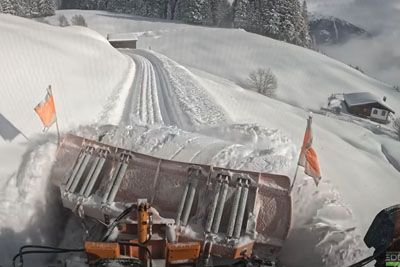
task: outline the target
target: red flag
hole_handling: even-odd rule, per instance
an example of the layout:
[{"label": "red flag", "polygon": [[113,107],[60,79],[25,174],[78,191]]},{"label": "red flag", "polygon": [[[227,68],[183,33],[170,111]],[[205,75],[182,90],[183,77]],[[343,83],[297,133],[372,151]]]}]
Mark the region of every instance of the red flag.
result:
[{"label": "red flag", "polygon": [[316,152],[312,146],[313,137],[312,132],[311,123],[312,125],[312,117],[310,116],[307,122],[307,126],[304,138],[299,161],[299,165],[304,167],[305,169],[305,173],[313,178],[317,186],[318,186],[319,182],[321,178],[320,168],[317,155]]},{"label": "red flag", "polygon": [[57,120],[56,115],[54,101],[50,86],[47,91],[47,93],[44,100],[39,103],[34,109],[35,111],[39,116],[42,122],[45,127],[45,131],[47,129]]}]

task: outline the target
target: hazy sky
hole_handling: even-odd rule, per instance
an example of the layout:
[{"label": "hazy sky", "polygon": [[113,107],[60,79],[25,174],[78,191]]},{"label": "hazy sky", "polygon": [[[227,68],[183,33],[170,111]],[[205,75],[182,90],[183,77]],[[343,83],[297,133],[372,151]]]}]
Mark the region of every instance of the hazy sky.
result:
[{"label": "hazy sky", "polygon": [[367,71],[372,76],[391,84],[400,84],[400,0],[308,0],[308,5],[311,12],[327,15],[332,15],[349,21],[364,28],[374,34],[373,38],[365,40],[352,40],[346,44],[327,47],[323,47],[323,51],[329,55],[344,62],[359,66]]}]

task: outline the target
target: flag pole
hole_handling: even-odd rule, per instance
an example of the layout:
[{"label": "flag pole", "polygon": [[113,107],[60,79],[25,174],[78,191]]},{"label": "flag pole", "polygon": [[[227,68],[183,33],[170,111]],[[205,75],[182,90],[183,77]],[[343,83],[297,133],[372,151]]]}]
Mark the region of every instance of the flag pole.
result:
[{"label": "flag pole", "polygon": [[31,141],[30,140],[21,130],[20,133],[27,141]]},{"label": "flag pole", "polygon": [[[56,125],[58,140],[58,147],[60,144],[60,134],[58,122],[58,118],[55,106],[55,103],[54,105],[54,109],[56,117],[56,122],[55,120]],[[48,89],[50,94],[53,98],[54,100],[54,97],[52,91],[51,85],[49,85]]]},{"label": "flag pole", "polygon": [[[293,181],[289,190],[289,195],[290,195],[294,187],[295,182],[296,182],[298,170],[299,169],[301,156],[303,152],[304,141],[303,140],[303,144],[300,151],[299,156],[295,173],[295,175],[293,179]],[[307,121],[307,123],[306,132],[309,125],[312,122],[310,121],[312,118],[312,112],[310,112]]]},{"label": "flag pole", "polygon": [[56,114],[56,124],[58,139],[58,146],[60,146],[60,133],[58,123],[58,119]]},{"label": "flag pole", "polygon": [[300,165],[299,166],[300,161],[301,153],[300,151],[299,159],[298,160],[296,169],[295,174],[293,180],[293,181],[289,190],[289,195],[290,195],[294,187],[295,182],[296,182],[298,170]]}]

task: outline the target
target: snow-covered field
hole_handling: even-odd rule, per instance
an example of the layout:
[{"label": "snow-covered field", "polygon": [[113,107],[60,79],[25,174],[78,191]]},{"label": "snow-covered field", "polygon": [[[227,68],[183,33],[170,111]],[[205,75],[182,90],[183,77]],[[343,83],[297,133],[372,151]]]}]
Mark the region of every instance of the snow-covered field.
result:
[{"label": "snow-covered field", "polygon": [[[0,140],[1,179],[0,226],[0,264],[6,264],[19,245],[26,243],[55,242],[59,239],[46,229],[50,221],[57,225],[64,225],[53,216],[59,215],[56,194],[45,193],[47,186],[47,178],[56,146],[54,131],[47,134],[40,134],[41,126],[32,109],[44,95],[46,86],[52,83],[62,131],[73,131],[89,137],[104,124],[120,125],[109,142],[161,157],[240,168],[276,172],[293,176],[309,109],[318,110],[333,92],[369,91],[388,98],[388,103],[396,112],[400,112],[400,94],[396,94],[386,85],[370,78],[337,61],[312,51],[239,30],[198,27],[96,11],[58,11],[69,18],[76,13],[84,14],[89,26],[100,34],[78,27],[59,28],[0,14],[0,56],[1,84],[0,112],[31,138],[29,142],[20,137],[11,143]],[[398,150],[399,142],[386,135],[378,135],[362,124],[343,121],[333,117],[314,114],[314,144],[319,155],[323,177],[320,187],[316,189],[312,179],[300,173],[293,195],[294,215],[293,228],[280,258],[286,266],[343,266],[358,259],[366,249],[361,240],[376,213],[386,207],[399,202],[400,172],[395,168],[400,160]],[[278,99],[271,99],[244,89],[248,73],[259,67],[270,67],[278,79]],[[111,32],[138,32],[140,48],[152,50],[126,51],[122,54],[111,48],[101,36]],[[48,19],[52,24],[57,24],[57,16]]]}]

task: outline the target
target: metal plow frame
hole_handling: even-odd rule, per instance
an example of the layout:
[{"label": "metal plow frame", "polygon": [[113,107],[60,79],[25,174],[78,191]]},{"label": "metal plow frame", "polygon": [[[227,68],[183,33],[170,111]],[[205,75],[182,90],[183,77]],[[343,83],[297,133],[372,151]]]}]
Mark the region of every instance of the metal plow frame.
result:
[{"label": "metal plow frame", "polygon": [[57,152],[56,160],[52,170],[52,180],[60,189],[64,206],[73,210],[79,206],[85,214],[103,221],[119,212],[123,205],[145,198],[159,211],[162,217],[175,219],[180,240],[203,240],[212,235],[213,242],[225,245],[246,243],[250,239],[254,244],[254,249],[258,255],[276,256],[288,235],[291,219],[291,198],[289,194],[290,179],[285,176],[264,173],[227,169],[205,165],[172,161],[153,157],[68,134],[63,139]]}]

